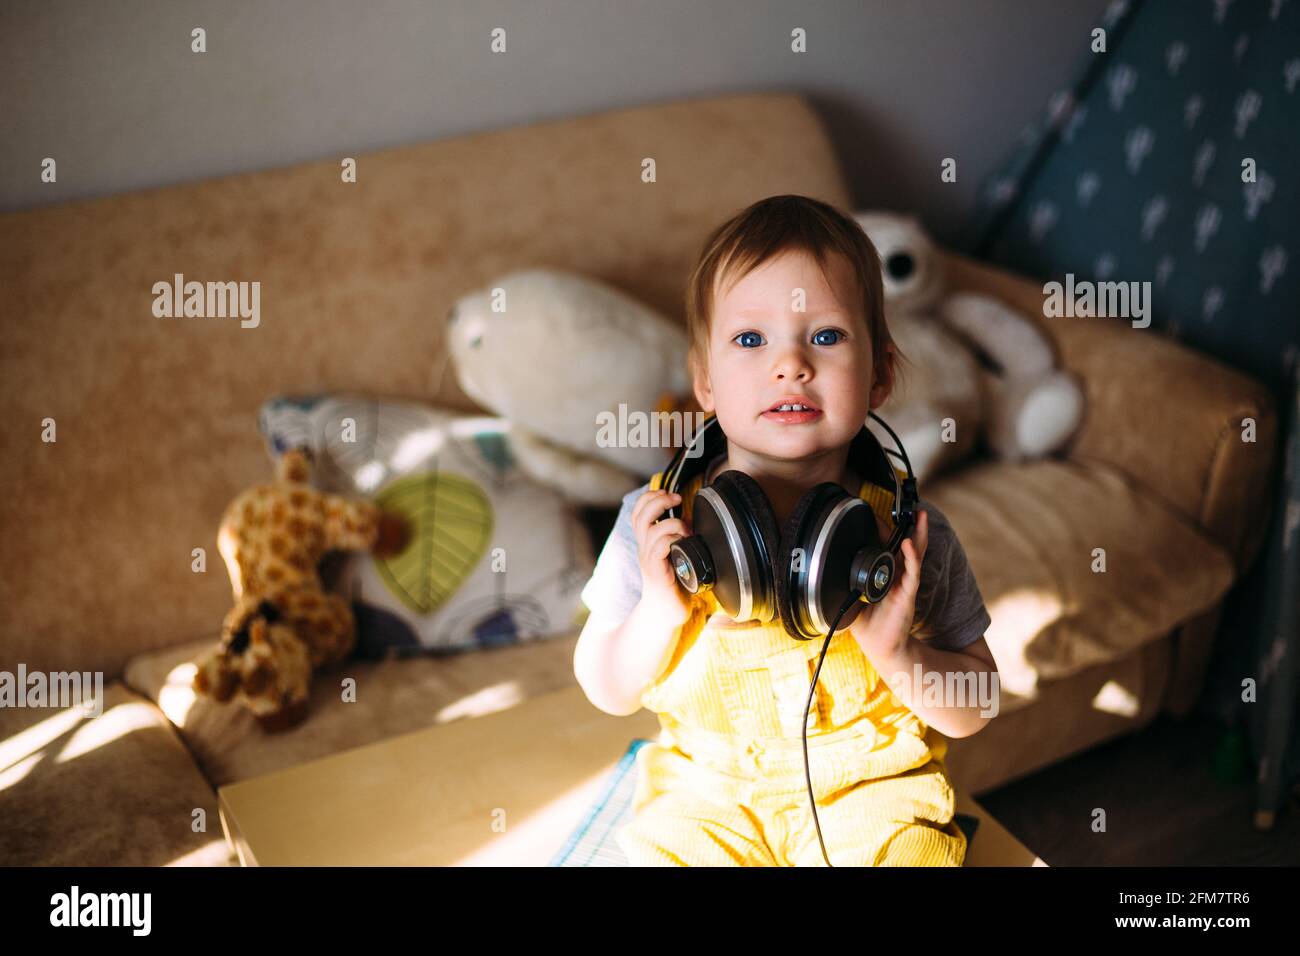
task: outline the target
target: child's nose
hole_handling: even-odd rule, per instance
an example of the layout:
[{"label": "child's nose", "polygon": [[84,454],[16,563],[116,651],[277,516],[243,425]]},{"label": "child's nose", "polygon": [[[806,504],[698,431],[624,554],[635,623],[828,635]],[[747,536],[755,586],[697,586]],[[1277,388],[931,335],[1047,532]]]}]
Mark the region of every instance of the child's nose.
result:
[{"label": "child's nose", "polygon": [[782,380],[789,378],[798,381],[806,381],[810,374],[810,368],[806,362],[797,359],[787,361],[778,365],[776,378]]}]

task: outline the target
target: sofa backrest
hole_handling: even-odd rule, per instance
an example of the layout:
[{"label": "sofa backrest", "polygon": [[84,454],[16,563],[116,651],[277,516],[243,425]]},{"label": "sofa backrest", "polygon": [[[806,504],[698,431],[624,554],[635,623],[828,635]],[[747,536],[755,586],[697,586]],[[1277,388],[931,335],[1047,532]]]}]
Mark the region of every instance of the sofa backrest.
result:
[{"label": "sofa backrest", "polygon": [[[475,411],[448,369],[435,390],[445,314],[455,298],[510,270],[535,265],[571,270],[611,282],[679,321],[688,268],[709,230],[763,195],[801,192],[844,207],[849,199],[839,166],[819,119],[800,95],[764,94],[692,100],[531,125],[357,156],[356,183],[342,182],[340,155],[309,164],[18,212],[0,216],[0,287],[4,296],[5,336],[0,355],[0,528],[0,669],[101,670],[111,679],[135,653],[217,634],[232,595],[215,539],[222,510],[241,488],[270,477],[271,467],[255,426],[258,406],[272,393],[355,390]],[[155,318],[153,286],[178,274],[189,282],[260,282],[260,324],[245,328],[238,318]],[[206,550],[206,574],[191,571],[194,548]],[[655,159],[656,182],[643,182],[643,159]],[[46,420],[53,420],[55,441],[43,441]]]}]

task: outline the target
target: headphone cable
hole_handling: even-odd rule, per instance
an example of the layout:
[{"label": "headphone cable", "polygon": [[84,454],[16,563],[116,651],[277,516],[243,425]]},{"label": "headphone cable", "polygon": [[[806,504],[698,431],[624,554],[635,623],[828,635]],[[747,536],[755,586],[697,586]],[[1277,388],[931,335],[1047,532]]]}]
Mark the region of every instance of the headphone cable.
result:
[{"label": "headphone cable", "polygon": [[897,451],[890,450],[881,448],[888,454],[897,458],[901,457],[907,469],[909,476],[913,474],[912,467],[904,446],[898,436],[890,426],[881,418],[873,412],[868,411],[869,417],[875,419],[889,434],[894,441],[897,447]]},{"label": "headphone cable", "polygon": [[807,717],[810,712],[820,671],[833,636],[844,614],[860,599],[862,592],[852,591],[838,612],[831,626],[823,646],[811,684],[803,722],[803,730],[802,737],[806,779],[812,812],[817,834],[823,857],[828,867],[833,867],[826,849],[817,814],[816,801],[811,779],[807,743]]}]

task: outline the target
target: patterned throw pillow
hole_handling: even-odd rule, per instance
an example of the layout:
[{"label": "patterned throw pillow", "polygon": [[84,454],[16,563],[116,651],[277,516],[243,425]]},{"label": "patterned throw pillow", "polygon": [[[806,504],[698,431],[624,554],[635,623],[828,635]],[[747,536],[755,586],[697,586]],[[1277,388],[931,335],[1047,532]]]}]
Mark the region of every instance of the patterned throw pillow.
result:
[{"label": "patterned throw pillow", "polygon": [[272,397],[259,412],[259,426],[273,457],[296,445],[307,445],[317,457],[312,482],[323,490],[362,497],[405,516],[413,535],[401,553],[384,559],[356,552],[344,558],[334,588],[352,599],[357,619],[359,657],[461,650],[518,643],[572,632],[584,613],[578,597],[595,564],[591,542],[580,521],[558,493],[534,481],[517,467],[509,451],[509,422],[502,418],[464,415],[431,407],[356,395],[325,395]]}]

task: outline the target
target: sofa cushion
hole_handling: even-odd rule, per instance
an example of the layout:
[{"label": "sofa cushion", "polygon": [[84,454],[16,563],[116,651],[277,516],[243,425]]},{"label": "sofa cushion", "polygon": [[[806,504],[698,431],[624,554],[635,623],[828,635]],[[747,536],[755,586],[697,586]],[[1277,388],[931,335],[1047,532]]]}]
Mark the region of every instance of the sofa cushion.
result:
[{"label": "sofa cushion", "polygon": [[922,492],[948,516],[966,552],[992,619],[986,638],[999,667],[1002,689],[1033,698],[1038,681],[1064,678],[1092,666],[1119,659],[1148,642],[1161,638],[1183,621],[1215,605],[1232,584],[1234,573],[1230,557],[1204,534],[1150,493],[1108,465],[1048,458],[1020,465],[983,460],[943,477]]},{"label": "sofa cushion", "polygon": [[[94,717],[83,715],[81,708],[0,708],[0,860],[7,865],[96,866],[237,865],[221,829],[215,794],[172,727],[157,707],[116,681],[104,687],[102,714]],[[195,832],[195,819],[201,819],[205,832]]]},{"label": "sofa cushion", "polygon": [[[528,698],[574,685],[573,656],[579,631],[572,628],[567,634],[545,640],[454,655],[389,658],[378,661],[352,659],[333,669],[317,671],[312,686],[309,717],[301,725],[280,734],[264,734],[246,710],[194,694],[190,686],[196,661],[217,639],[193,642],[138,656],[127,662],[124,681],[157,704],[176,727],[214,788],[436,724],[502,710]],[[339,687],[343,678],[355,678],[355,700],[344,701]]]}]

